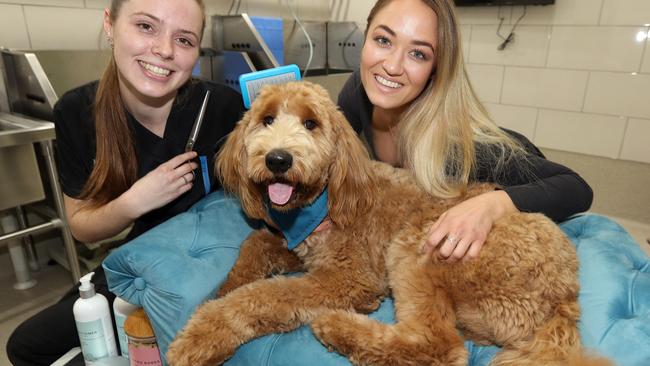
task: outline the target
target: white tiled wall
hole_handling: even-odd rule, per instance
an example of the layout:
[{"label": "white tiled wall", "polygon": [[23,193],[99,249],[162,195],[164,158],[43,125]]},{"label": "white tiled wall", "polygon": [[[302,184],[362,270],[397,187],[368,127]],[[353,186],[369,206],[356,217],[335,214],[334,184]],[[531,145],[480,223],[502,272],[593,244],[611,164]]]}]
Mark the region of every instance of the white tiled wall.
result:
[{"label": "white tiled wall", "polygon": [[614,158],[618,157],[625,130],[626,118],[622,117],[574,112],[570,112],[546,109],[540,109],[538,115],[535,140],[539,145],[546,146],[552,145],[559,149]]},{"label": "white tiled wall", "polygon": [[632,118],[629,119],[620,156],[624,159],[633,160],[637,160],[642,156],[648,156],[647,147],[650,142],[650,120],[636,119]]},{"label": "white tiled wall", "polygon": [[[557,0],[553,6],[505,7],[471,7],[458,9],[464,43],[463,51],[475,89],[499,124],[522,132],[541,147],[604,157],[650,163],[650,42],[647,38],[650,31],[650,0]],[[0,0],[0,46],[22,49],[98,49],[106,46],[101,33],[102,9],[109,4],[109,0]],[[374,0],[242,0],[240,9],[253,15],[291,17],[286,5],[288,1],[293,4],[299,16],[306,20],[350,20],[363,24]],[[496,50],[502,39],[496,34],[502,17],[500,33],[504,38],[523,14],[516,31],[515,41],[502,51]],[[224,0],[204,0],[209,14],[225,13],[232,2]],[[203,45],[210,44],[209,31]]]},{"label": "white tiled wall", "polygon": [[580,111],[583,103],[583,96],[588,77],[588,73],[584,71],[566,70],[556,70],[544,68],[510,67],[506,67],[503,85],[501,103],[505,104],[576,111]]},{"label": "white tiled wall", "polygon": [[29,38],[23,12],[23,7],[18,5],[4,4],[0,4],[0,45],[9,48],[30,48]]},{"label": "white tiled wall", "polygon": [[[550,38],[552,41],[549,49],[547,67],[552,68],[560,68],[590,70],[601,70],[627,72],[639,71],[639,61],[642,57],[646,42],[639,42],[636,38],[637,34],[645,34],[647,31],[645,27],[595,26],[584,26],[580,27],[570,26],[554,26],[552,34]],[[610,57],[613,55],[626,55],[626,57]]]},{"label": "white tiled wall", "polygon": [[535,135],[535,131],[538,112],[537,108],[491,103],[485,103],[486,107],[493,118],[498,121],[501,126],[521,133],[529,139],[533,140]]},{"label": "white tiled wall", "polygon": [[588,112],[620,115],[650,119],[650,101],[649,97],[650,87],[650,74],[632,73],[591,72],[585,99],[584,111]]},{"label": "white tiled wall", "polygon": [[[503,41],[497,34],[498,25],[477,25],[472,27],[472,34],[470,42],[470,52],[469,63],[505,65],[532,66],[542,67],[545,66],[550,40],[551,27],[543,26],[521,26],[516,34],[515,42],[517,43],[517,47],[507,47],[504,51],[500,51],[496,48]],[[504,30],[508,30],[512,27],[507,25],[501,27],[500,33],[505,37],[509,34]]]},{"label": "white tiled wall", "polygon": [[[650,24],[650,2],[643,0],[604,0],[600,19],[600,23],[604,25],[627,25]],[[597,3],[601,1],[593,1]]]},{"label": "white tiled wall", "polygon": [[470,78],[473,82],[474,88],[479,97],[483,102],[488,103],[488,102],[497,103],[500,101],[504,71],[504,66],[496,65],[468,64],[467,69]]},{"label": "white tiled wall", "polygon": [[505,37],[524,11],[523,7],[482,8],[458,9],[463,30],[470,29],[468,68],[472,82],[479,96],[486,104],[493,117],[500,125],[520,131],[541,147],[603,157],[650,163],[650,48],[648,38],[650,30],[650,0],[557,0],[554,6],[529,6],[515,31],[515,42],[502,51],[496,49],[503,40],[496,35],[500,17],[505,17],[500,32]]},{"label": "white tiled wall", "polygon": [[[55,8],[36,6],[25,6],[24,11],[32,49],[43,50],[94,49],[99,48],[104,38],[101,25],[102,11],[98,9],[78,8]],[[52,19],[65,19],[65,22],[53,22]]]}]

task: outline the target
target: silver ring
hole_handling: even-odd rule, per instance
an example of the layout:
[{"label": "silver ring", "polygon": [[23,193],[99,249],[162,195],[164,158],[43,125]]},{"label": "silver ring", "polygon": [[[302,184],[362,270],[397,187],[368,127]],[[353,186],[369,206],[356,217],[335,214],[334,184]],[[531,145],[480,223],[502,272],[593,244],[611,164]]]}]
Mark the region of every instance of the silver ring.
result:
[{"label": "silver ring", "polygon": [[185,184],[189,184],[189,182],[185,177],[184,175],[182,176],[181,177],[185,183]]},{"label": "silver ring", "polygon": [[448,241],[451,245],[455,246],[457,245],[459,241],[456,237],[455,235],[451,234],[447,236],[447,243]]}]

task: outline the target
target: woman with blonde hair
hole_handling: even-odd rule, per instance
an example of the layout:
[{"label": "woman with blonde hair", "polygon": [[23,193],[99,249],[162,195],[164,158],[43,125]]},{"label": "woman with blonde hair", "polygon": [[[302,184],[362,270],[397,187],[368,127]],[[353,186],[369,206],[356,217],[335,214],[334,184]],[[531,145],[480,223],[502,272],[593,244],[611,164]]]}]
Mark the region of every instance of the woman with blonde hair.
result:
[{"label": "woman with blonde hair", "polygon": [[494,182],[502,188],[465,201],[445,212],[429,231],[429,237],[425,250],[435,250],[449,261],[472,258],[477,256],[494,222],[501,217],[513,211],[541,212],[555,220],[561,220],[590,208],[593,192],[584,180],[568,168],[546,160],[540,150],[522,135],[498,127],[490,118],[471,87],[463,61],[459,27],[451,0],[379,0],[371,10],[367,20],[366,37],[362,52],[360,69],[351,76],[340,93],[338,103],[352,125],[366,140],[376,159],[411,170],[421,188],[438,197],[452,197],[460,195],[470,182]]},{"label": "woman with blonde hair", "polygon": [[[69,224],[76,239],[85,242],[93,242],[112,237],[131,226],[127,239],[134,238],[160,223],[186,210],[204,196],[217,188],[218,183],[211,169],[198,169],[198,162],[205,160],[205,166],[211,167],[218,142],[230,132],[243,113],[241,96],[228,87],[191,78],[193,69],[198,59],[205,20],[204,3],[200,0],[113,0],[104,13],[104,30],[113,54],[101,80],[84,85],[64,94],[55,107],[57,162]],[[69,350],[80,345],[71,308],[79,295],[76,286],[57,303],[39,313],[19,326],[10,337],[7,346],[7,354],[13,365],[50,365]],[[192,151],[186,152],[185,147],[193,124],[208,90],[211,94],[205,112],[205,118]],[[115,296],[108,290],[102,266],[95,269],[94,283],[96,291],[103,294],[111,303]]]}]

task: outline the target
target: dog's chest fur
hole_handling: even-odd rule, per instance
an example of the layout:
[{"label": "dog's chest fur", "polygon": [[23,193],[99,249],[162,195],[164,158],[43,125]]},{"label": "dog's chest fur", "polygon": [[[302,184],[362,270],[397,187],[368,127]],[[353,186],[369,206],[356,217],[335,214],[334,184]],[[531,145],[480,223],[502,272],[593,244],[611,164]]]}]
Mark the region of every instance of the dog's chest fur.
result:
[{"label": "dog's chest fur", "polygon": [[383,165],[377,165],[375,185],[377,183],[376,197],[369,211],[358,215],[353,223],[343,228],[334,225],[328,230],[313,233],[293,250],[303,261],[307,269],[324,261],[334,261],[355,262],[349,258],[368,258],[368,263],[376,272],[384,275],[387,267],[386,258],[388,246],[396,244],[409,247],[409,252],[416,252],[425,240],[428,229],[439,217],[445,211],[459,202],[477,194],[493,189],[490,185],[478,185],[461,198],[445,200],[430,196],[416,185],[409,173]]}]

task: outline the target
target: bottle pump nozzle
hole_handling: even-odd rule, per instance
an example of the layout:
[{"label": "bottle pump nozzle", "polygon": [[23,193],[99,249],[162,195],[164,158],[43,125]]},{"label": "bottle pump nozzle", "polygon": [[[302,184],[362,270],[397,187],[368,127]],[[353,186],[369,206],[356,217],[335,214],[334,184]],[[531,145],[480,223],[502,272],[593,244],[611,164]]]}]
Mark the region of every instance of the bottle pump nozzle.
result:
[{"label": "bottle pump nozzle", "polygon": [[79,278],[79,282],[82,284],[79,286],[79,290],[81,298],[89,298],[95,295],[94,285],[91,281],[91,279],[95,272],[91,272]]}]

